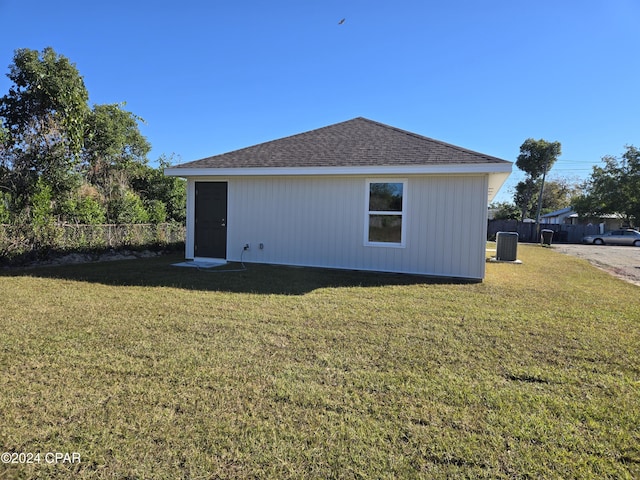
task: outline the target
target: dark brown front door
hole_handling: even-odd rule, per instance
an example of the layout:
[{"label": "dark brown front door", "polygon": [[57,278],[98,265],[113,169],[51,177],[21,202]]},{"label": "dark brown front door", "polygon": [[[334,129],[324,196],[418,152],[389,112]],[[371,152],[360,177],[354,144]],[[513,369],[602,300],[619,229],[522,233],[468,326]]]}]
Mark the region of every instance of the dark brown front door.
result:
[{"label": "dark brown front door", "polygon": [[194,252],[196,257],[201,257],[226,259],[227,233],[227,182],[195,182],[195,233]]}]

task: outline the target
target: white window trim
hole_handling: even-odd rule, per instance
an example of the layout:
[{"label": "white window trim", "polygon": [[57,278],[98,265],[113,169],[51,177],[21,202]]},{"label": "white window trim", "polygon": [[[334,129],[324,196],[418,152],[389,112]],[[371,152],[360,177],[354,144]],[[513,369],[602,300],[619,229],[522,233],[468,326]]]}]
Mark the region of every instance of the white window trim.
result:
[{"label": "white window trim", "polygon": [[[407,223],[406,219],[407,215],[407,191],[408,179],[404,178],[366,178],[364,217],[364,246],[375,247],[398,248],[406,248],[406,238],[407,234],[406,227]],[[370,187],[371,183],[402,183],[403,187],[402,212],[378,211],[369,211]],[[382,242],[373,242],[369,241],[369,216],[372,215],[401,215],[401,239],[400,243]]]}]

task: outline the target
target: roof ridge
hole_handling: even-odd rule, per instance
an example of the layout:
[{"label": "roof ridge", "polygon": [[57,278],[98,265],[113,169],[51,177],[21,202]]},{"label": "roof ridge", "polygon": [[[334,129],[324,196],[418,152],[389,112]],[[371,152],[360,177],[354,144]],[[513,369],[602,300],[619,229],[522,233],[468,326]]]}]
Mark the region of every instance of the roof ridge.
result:
[{"label": "roof ridge", "polygon": [[500,163],[506,161],[501,159],[363,117],[359,116],[351,119],[278,138],[181,164],[179,168],[191,167],[197,165],[218,168],[225,166],[231,168],[254,167],[325,166],[402,165],[461,163]]},{"label": "roof ridge", "polygon": [[398,132],[403,133],[409,136],[423,140],[427,140],[438,144],[444,146],[458,150],[467,153],[484,156],[485,157],[494,158],[498,160],[503,160],[491,155],[481,153],[470,149],[446,142],[423,135],[386,124],[376,121],[368,119],[364,117],[357,117],[357,119],[362,119],[369,122]]},{"label": "roof ridge", "polygon": [[242,152],[248,149],[252,149],[256,147],[270,144],[274,142],[278,142],[289,139],[315,132],[327,129],[343,124],[347,123],[360,118],[374,123],[376,123],[363,117],[355,117],[355,118],[337,123],[315,128],[301,132],[284,136],[285,137],[276,138],[262,142],[256,143],[248,146],[222,153],[209,156],[195,161],[205,160],[211,158],[229,154],[230,153]]}]

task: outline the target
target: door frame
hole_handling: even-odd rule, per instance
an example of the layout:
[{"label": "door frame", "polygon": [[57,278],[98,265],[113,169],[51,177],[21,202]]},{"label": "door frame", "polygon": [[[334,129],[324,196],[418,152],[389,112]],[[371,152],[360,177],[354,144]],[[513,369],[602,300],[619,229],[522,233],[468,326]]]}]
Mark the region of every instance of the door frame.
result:
[{"label": "door frame", "polygon": [[[192,234],[188,247],[191,251],[191,255],[186,257],[197,260],[226,262],[226,257],[228,254],[228,240],[229,236],[228,232],[229,194],[229,183],[228,179],[194,179],[190,189],[192,200],[190,203],[192,215],[188,215],[188,221],[191,220],[191,228],[187,229]],[[226,184],[225,213],[224,244],[225,254],[224,258],[220,257],[207,257],[196,254],[197,236],[197,194],[197,184],[204,183],[210,184],[213,183],[222,184]]]}]

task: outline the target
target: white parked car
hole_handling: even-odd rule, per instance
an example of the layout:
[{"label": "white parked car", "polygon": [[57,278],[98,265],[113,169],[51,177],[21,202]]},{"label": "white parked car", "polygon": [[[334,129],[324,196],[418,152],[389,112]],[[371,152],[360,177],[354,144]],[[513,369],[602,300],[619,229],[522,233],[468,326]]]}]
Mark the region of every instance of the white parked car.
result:
[{"label": "white parked car", "polygon": [[582,243],[598,245],[631,245],[640,247],[640,232],[632,229],[619,230],[611,231],[601,235],[592,235],[586,236],[582,239]]}]

